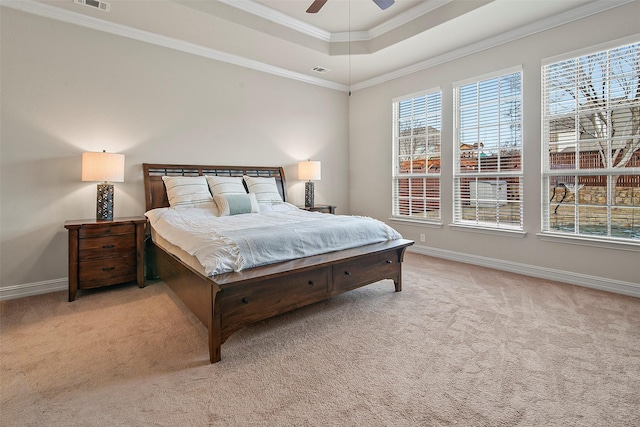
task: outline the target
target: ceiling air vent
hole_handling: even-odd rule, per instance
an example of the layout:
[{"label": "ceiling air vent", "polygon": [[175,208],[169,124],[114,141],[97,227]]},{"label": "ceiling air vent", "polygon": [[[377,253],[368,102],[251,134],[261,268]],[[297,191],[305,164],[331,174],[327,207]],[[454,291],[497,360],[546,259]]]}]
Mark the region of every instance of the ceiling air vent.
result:
[{"label": "ceiling air vent", "polygon": [[107,12],[111,11],[110,10],[110,3],[100,0],[74,0],[76,4],[81,4],[94,8]]},{"label": "ceiling air vent", "polygon": [[318,66],[316,66],[312,68],[312,71],[314,71],[318,73],[325,73],[331,70]]}]

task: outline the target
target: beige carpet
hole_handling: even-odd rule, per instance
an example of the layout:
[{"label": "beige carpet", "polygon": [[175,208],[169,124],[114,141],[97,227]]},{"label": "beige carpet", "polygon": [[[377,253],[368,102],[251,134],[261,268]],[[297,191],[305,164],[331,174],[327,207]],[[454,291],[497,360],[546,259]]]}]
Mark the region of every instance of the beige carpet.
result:
[{"label": "beige carpet", "polygon": [[389,280],[248,327],[234,334],[222,347],[222,362],[209,365],[205,328],[182,306],[161,281],[141,289],[128,285],[81,293],[76,301],[68,304],[65,292],[1,302],[0,426],[177,426],[287,426],[640,426],[640,299],[411,254],[406,254],[404,291],[396,294]]}]

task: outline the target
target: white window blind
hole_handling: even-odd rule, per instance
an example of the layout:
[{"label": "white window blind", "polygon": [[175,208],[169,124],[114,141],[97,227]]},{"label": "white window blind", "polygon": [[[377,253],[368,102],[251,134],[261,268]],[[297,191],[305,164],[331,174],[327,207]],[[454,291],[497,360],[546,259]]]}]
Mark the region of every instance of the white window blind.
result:
[{"label": "white window blind", "polygon": [[522,110],[522,71],[507,70],[481,79],[454,85],[456,131],[454,141],[454,224],[494,228],[523,229]]},{"label": "white window blind", "polygon": [[619,238],[640,241],[640,43],[633,43],[607,50],[564,60],[543,66],[543,173],[543,232],[565,233],[606,239]]},{"label": "white window blind", "polygon": [[439,88],[393,100],[393,188],[392,213],[394,217],[440,221],[440,155],[441,133],[441,93]]}]

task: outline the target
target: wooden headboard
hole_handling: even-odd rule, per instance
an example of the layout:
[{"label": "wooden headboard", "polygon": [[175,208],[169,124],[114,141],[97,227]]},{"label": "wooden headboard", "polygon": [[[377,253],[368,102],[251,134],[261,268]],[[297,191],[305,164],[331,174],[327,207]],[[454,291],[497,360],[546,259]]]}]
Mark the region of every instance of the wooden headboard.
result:
[{"label": "wooden headboard", "polygon": [[162,176],[199,176],[203,175],[241,177],[244,175],[255,177],[271,177],[275,178],[276,184],[281,195],[284,201],[287,201],[286,186],[284,171],[282,167],[226,166],[190,165],[156,164],[143,163],[143,168],[145,192],[145,201],[146,211],[156,208],[165,207],[169,207],[169,204]]}]

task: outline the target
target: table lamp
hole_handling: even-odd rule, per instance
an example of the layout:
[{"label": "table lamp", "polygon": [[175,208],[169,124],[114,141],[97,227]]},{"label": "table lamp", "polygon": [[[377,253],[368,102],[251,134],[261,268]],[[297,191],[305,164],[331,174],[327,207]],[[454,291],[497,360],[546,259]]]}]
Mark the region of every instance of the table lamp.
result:
[{"label": "table lamp", "polygon": [[97,186],[97,197],[96,220],[113,220],[114,204],[114,186],[110,182],[124,182],[124,172],[125,156],[122,154],[108,153],[104,152],[86,152],[82,154],[82,181],[102,181]]},{"label": "table lamp", "polygon": [[309,161],[302,161],[298,163],[298,180],[308,180],[305,184],[305,207],[314,207],[314,181],[321,179],[321,162],[308,160]]}]

